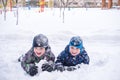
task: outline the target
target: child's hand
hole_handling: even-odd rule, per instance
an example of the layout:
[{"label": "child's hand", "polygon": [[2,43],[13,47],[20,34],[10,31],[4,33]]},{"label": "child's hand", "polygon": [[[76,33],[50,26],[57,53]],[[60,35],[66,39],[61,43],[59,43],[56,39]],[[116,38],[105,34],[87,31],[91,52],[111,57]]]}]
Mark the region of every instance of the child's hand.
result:
[{"label": "child's hand", "polygon": [[36,75],[38,72],[38,67],[36,66],[34,66],[29,69],[29,74],[32,76]]},{"label": "child's hand", "polygon": [[46,63],[42,65],[42,71],[48,71],[49,72],[53,71],[53,65],[48,64],[50,63]]},{"label": "child's hand", "polygon": [[64,66],[62,64],[59,64],[55,65],[55,70],[61,71],[62,73],[65,69]]},{"label": "child's hand", "polygon": [[72,66],[68,67],[67,66],[67,71],[72,71],[76,70],[76,67]]}]

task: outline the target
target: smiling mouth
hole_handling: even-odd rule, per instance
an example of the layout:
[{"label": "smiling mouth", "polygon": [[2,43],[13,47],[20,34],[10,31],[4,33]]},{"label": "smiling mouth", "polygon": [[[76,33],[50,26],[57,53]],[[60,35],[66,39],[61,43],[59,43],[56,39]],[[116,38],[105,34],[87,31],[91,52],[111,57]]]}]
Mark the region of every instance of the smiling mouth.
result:
[{"label": "smiling mouth", "polygon": [[37,55],[40,55],[42,53],[37,53]]},{"label": "smiling mouth", "polygon": [[77,53],[73,53],[71,54],[75,54]]}]

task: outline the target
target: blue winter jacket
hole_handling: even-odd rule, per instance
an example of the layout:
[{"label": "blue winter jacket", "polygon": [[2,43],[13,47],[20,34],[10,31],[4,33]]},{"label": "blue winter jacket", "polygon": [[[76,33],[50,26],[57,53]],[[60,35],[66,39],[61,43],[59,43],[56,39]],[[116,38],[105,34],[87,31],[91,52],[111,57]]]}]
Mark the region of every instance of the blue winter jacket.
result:
[{"label": "blue winter jacket", "polygon": [[84,48],[79,52],[81,53],[76,56],[72,56],[69,51],[69,45],[67,45],[64,51],[63,50],[57,58],[56,62],[54,63],[58,64],[62,64],[64,66],[76,66],[78,64],[84,63],[85,64],[89,64],[89,55],[88,57],[87,53]]}]

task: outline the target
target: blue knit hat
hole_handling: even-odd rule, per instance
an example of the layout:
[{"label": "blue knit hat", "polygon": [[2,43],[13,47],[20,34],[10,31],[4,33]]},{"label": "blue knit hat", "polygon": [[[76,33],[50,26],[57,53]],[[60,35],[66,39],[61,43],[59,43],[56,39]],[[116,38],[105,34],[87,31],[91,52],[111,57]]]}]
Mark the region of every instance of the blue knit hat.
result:
[{"label": "blue knit hat", "polygon": [[75,37],[72,37],[69,43],[70,46],[73,46],[79,48],[81,50],[83,47],[83,43],[82,39],[78,36],[73,36]]}]

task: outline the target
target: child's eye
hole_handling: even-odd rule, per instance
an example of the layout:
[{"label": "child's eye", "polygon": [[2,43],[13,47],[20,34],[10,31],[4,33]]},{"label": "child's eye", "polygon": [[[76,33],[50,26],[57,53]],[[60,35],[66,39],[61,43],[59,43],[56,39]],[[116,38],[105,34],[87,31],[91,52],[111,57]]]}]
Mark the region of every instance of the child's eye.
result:
[{"label": "child's eye", "polygon": [[40,49],[45,49],[42,47],[40,47]]},{"label": "child's eye", "polygon": [[76,50],[81,50],[78,48],[76,48]]},{"label": "child's eye", "polygon": [[42,47],[35,47],[35,49],[40,50],[45,49]]},{"label": "child's eye", "polygon": [[69,48],[74,49],[74,47],[72,46]]}]

